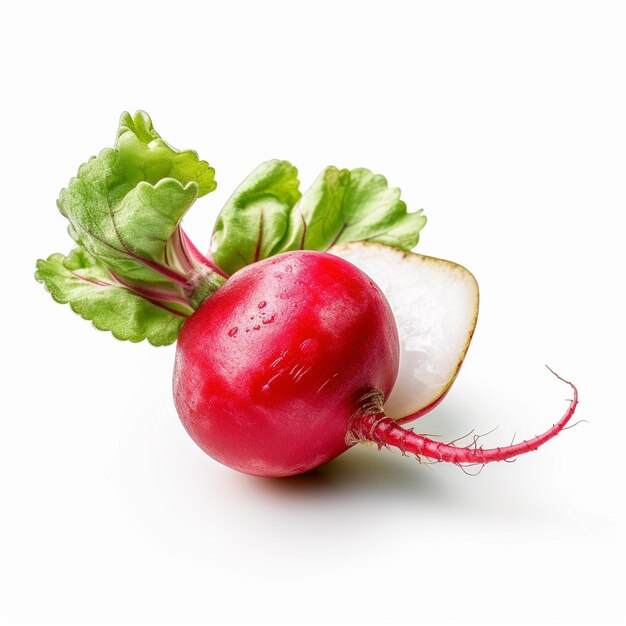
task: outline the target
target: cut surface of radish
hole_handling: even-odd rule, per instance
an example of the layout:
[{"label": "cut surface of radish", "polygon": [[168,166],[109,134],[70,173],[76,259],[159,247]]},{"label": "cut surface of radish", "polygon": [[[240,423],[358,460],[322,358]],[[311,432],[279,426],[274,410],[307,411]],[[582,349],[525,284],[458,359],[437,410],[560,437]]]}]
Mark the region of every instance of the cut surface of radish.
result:
[{"label": "cut surface of radish", "polygon": [[332,247],[329,252],[343,258],[359,268],[374,280],[388,300],[397,324],[400,341],[400,360],[398,377],[392,392],[385,402],[387,416],[400,421],[436,404],[447,392],[454,380],[464,359],[476,325],[479,299],[477,282],[469,271],[456,263],[401,250],[376,243],[358,242]]}]

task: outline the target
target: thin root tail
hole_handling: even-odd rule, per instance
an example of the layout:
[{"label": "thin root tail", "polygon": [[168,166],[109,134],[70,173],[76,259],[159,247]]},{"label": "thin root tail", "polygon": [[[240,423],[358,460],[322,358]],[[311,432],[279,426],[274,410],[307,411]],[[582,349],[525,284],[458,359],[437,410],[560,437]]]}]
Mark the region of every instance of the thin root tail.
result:
[{"label": "thin root tail", "polygon": [[[351,420],[346,439],[349,445],[359,442],[373,442],[379,447],[394,447],[400,450],[404,455],[411,454],[419,458],[425,457],[433,462],[449,462],[459,465],[464,469],[469,466],[481,466],[494,461],[508,461],[518,456],[535,450],[554,437],[565,428],[573,415],[578,404],[578,393],[574,384],[558,375],[548,367],[554,376],[571,387],[573,394],[567,410],[560,420],[544,433],[526,441],[502,447],[486,449],[477,446],[478,436],[474,435],[473,441],[466,447],[458,447],[453,445],[463,437],[447,444],[436,441],[424,435],[419,435],[403,427],[384,413],[382,394],[371,392],[364,399],[363,408],[355,414]],[[473,433],[471,430],[465,437]]]}]

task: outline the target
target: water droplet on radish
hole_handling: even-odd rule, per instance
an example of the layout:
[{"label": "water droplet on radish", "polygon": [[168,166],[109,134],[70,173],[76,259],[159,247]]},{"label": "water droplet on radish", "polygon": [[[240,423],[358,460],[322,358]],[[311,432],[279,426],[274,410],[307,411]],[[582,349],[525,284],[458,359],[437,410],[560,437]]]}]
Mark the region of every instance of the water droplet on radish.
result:
[{"label": "water droplet on radish", "polygon": [[253,330],[258,330],[260,329],[260,325],[255,325],[253,328]]},{"label": "water droplet on radish", "polygon": [[235,326],[228,331],[228,336],[233,337],[238,333],[238,328],[239,327]]},{"label": "water droplet on radish", "polygon": [[266,301],[262,301],[258,303],[258,308],[261,309],[265,308],[267,304]]},{"label": "water droplet on radish", "polygon": [[262,320],[262,322],[264,325],[273,322],[275,318],[275,315],[271,315],[270,317]]}]

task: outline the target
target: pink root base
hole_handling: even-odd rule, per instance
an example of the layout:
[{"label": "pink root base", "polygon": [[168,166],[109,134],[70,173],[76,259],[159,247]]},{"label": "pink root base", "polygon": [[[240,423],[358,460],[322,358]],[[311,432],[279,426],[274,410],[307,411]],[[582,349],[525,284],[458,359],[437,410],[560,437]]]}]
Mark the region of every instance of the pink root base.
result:
[{"label": "pink root base", "polygon": [[488,449],[476,446],[476,436],[472,445],[465,447],[458,447],[450,443],[437,442],[425,436],[417,434],[400,426],[396,421],[386,416],[382,407],[382,397],[375,395],[370,395],[364,409],[352,418],[346,440],[349,444],[359,442],[373,442],[379,447],[396,447],[405,454],[412,454],[420,458],[425,457],[436,462],[450,462],[461,466],[472,465],[482,465],[495,461],[505,461],[535,450],[558,434],[567,424],[575,412],[578,402],[578,393],[574,384],[551,372],[558,378],[569,385],[573,391],[573,397],[567,410],[560,420],[544,433],[533,438],[517,444]]}]

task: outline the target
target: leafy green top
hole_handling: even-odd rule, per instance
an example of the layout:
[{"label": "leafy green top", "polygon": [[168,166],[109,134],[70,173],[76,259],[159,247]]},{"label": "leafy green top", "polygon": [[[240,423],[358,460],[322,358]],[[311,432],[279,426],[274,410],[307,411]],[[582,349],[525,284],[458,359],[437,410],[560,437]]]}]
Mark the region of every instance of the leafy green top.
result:
[{"label": "leafy green top", "polygon": [[212,238],[211,253],[217,264],[229,274],[248,264],[285,251],[304,249],[325,251],[334,244],[352,241],[374,241],[409,250],[417,245],[420,231],[427,221],[421,210],[408,214],[406,205],[400,198],[399,188],[389,188],[385,178],[363,168],[349,170],[328,166],[304,194],[300,194],[296,168],[286,161],[273,160],[263,163],[239,186],[218,217]]},{"label": "leafy green top", "polygon": [[167,144],[155,130],[149,116],[142,112],[121,115],[114,148],[107,148],[81,166],[77,175],[60,194],[57,206],[69,222],[68,232],[78,246],[66,256],[57,253],[37,262],[36,277],[59,303],[69,303],[73,310],[102,330],[109,330],[118,338],[136,342],[145,339],[156,346],[175,342],[184,320],[232,274],[243,266],[285,251],[304,249],[325,251],[336,243],[361,240],[375,241],[408,250],[415,246],[426,220],[421,210],[409,214],[397,188],[389,188],[385,178],[362,168],[350,170],[327,167],[304,194],[300,193],[296,167],[285,161],[273,160],[262,164],[239,186],[218,216],[211,243],[212,259],[201,254],[181,228],[181,220],[196,198],[215,190],[214,170],[193,151],[180,151]]},{"label": "leafy green top", "polygon": [[139,111],[133,116],[122,113],[115,148],[104,150],[79,168],[78,174],[60,194],[58,204],[60,211],[70,222],[68,232],[79,246],[66,257],[56,254],[38,262],[36,276],[59,302],[69,302],[73,309],[100,329],[109,330],[118,338],[136,341],[147,339],[156,346],[174,342],[181,325],[203,298],[225,282],[222,273],[191,244],[180,226],[180,221],[195,199],[215,189],[214,170],[193,151],[177,151],[160,138],[147,114]]}]

